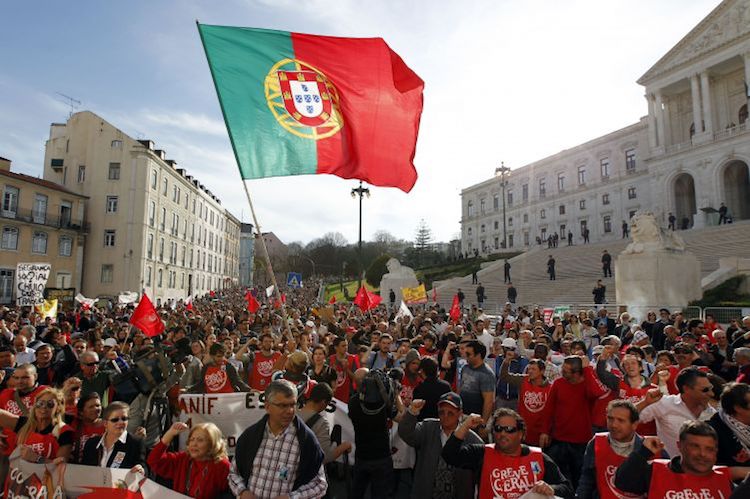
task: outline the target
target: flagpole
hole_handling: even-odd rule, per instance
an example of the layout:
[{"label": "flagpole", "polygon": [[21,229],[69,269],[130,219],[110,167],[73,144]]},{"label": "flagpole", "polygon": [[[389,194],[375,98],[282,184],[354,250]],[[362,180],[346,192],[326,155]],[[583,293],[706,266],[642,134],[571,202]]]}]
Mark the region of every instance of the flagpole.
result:
[{"label": "flagpole", "polygon": [[274,287],[274,291],[281,306],[282,317],[285,328],[290,337],[292,337],[290,328],[288,322],[285,303],[281,299],[281,295],[272,266],[265,239],[263,238],[261,228],[257,218],[248,188],[246,180],[244,178],[242,182],[253,220],[256,228],[257,236],[260,239],[266,264],[270,274],[272,284]]}]

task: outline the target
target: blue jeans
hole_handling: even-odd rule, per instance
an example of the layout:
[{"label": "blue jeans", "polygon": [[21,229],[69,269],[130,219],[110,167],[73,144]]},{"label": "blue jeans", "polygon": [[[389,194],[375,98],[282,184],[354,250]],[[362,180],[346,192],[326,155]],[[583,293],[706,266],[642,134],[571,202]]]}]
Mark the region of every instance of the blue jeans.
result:
[{"label": "blue jeans", "polygon": [[354,466],[353,475],[352,498],[363,498],[369,485],[371,490],[371,499],[387,499],[394,483],[393,464],[391,456],[385,458],[374,460],[365,460],[357,459]]}]

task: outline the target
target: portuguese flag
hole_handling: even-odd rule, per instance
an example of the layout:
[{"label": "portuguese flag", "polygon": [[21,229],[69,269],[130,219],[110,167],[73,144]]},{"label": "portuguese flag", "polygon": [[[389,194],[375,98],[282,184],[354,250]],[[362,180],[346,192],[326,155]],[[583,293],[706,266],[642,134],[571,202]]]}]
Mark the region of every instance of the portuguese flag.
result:
[{"label": "portuguese flag", "polygon": [[199,30],[242,178],[251,179],[278,176],[328,173],[349,179],[359,179],[373,185],[396,187],[406,192],[411,190],[418,177],[413,163],[422,107],[424,83],[381,38],[338,38],[260,29],[206,25],[198,24]]}]

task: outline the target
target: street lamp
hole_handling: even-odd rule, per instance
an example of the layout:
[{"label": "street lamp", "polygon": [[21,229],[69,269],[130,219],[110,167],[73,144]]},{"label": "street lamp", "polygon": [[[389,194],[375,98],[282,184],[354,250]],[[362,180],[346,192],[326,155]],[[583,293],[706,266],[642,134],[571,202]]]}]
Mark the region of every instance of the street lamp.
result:
[{"label": "street lamp", "polygon": [[362,255],[362,198],[366,195],[369,199],[370,195],[369,188],[363,187],[362,181],[360,180],[358,188],[352,188],[351,193],[352,198],[359,196],[359,225],[358,248],[359,271],[358,274],[358,289],[361,288],[362,282],[362,272],[363,268]]},{"label": "street lamp", "polygon": [[504,166],[504,162],[501,162],[501,167],[495,168],[495,177],[500,176],[500,183],[502,188],[503,208],[503,250],[507,249],[507,237],[506,214],[506,187],[508,183],[508,177],[510,173],[511,169]]}]

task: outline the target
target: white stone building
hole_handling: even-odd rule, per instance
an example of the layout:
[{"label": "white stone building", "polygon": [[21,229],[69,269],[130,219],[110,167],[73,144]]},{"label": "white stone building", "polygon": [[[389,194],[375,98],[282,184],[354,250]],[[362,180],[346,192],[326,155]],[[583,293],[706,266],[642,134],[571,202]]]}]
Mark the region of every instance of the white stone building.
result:
[{"label": "white stone building", "polygon": [[[535,245],[537,240],[558,232],[561,245],[570,230],[575,244],[581,244],[583,229],[588,228],[591,242],[622,238],[621,226],[638,210],[652,210],[666,227],[671,213],[675,215],[677,227],[697,228],[718,222],[717,210],[724,202],[734,220],[750,219],[750,129],[747,121],[750,74],[750,0],[725,0],[638,80],[644,88],[649,114],[637,123],[548,157],[462,190],[461,246],[464,253],[492,254],[502,248],[505,233],[509,249],[523,249]],[[503,212],[503,189],[505,194],[505,232]]]},{"label": "white stone building", "polygon": [[145,291],[154,301],[179,300],[191,295],[198,296],[239,282],[239,259],[240,221],[223,208],[219,199],[200,182],[167,158],[164,150],[154,149],[153,141],[133,139],[92,112],[85,111],[73,114],[65,124],[52,123],[45,153],[44,179],[57,183],[71,191],[87,196],[86,216],[91,228],[86,243],[83,265],[82,291],[85,296],[114,296],[123,291]]}]

